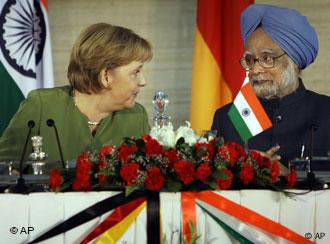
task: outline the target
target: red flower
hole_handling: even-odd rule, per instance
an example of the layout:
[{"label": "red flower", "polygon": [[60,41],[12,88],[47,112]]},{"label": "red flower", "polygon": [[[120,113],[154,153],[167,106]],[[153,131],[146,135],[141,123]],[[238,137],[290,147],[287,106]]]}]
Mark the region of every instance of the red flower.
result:
[{"label": "red flower", "polygon": [[62,181],[62,177],[59,170],[57,169],[55,169],[51,171],[49,177],[49,183],[50,187],[54,190],[58,189],[61,185]]},{"label": "red flower", "polygon": [[265,167],[270,168],[272,167],[272,163],[270,159],[267,157],[262,156],[258,151],[252,150],[250,152],[250,156],[251,156],[254,161],[255,159],[255,161],[260,168],[261,168]]},{"label": "red flower", "polygon": [[162,188],[164,186],[165,178],[158,167],[152,167],[147,170],[147,177],[145,183],[145,187],[150,190],[158,190]]},{"label": "red flower", "polygon": [[171,170],[173,167],[175,162],[179,161],[180,159],[176,150],[177,149],[171,149],[167,151],[164,154],[165,156],[168,160],[168,166]]},{"label": "red flower", "polygon": [[[99,183],[105,182],[107,178],[107,175],[101,174],[103,173],[98,173],[98,179]],[[100,161],[98,165],[98,168],[100,172],[101,170],[106,168],[107,166],[106,162],[102,161]]]},{"label": "red flower", "polygon": [[195,173],[196,179],[197,179],[205,183],[208,179],[212,172],[211,173],[211,169],[209,165],[207,164],[202,164],[197,168],[196,175]]},{"label": "red flower", "polygon": [[145,143],[153,139],[149,134],[144,134],[142,137],[142,138]]},{"label": "red flower", "polygon": [[231,167],[235,166],[234,165],[240,158],[245,157],[246,157],[246,154],[243,148],[239,144],[235,143],[225,143],[225,144],[220,147],[219,146],[218,152],[222,159],[226,161],[229,161]]},{"label": "red flower", "polygon": [[291,188],[295,185],[297,176],[297,174],[295,170],[291,170],[289,175],[286,178],[287,182],[286,187]]},{"label": "red flower", "polygon": [[72,186],[74,190],[83,191],[89,191],[90,189],[90,179],[91,163],[89,159],[89,155],[88,152],[84,152],[84,153],[78,156],[76,166],[76,177],[73,183],[73,186]]},{"label": "red flower", "polygon": [[102,158],[108,155],[112,155],[114,151],[115,147],[111,145],[107,145],[102,147],[100,152],[99,154],[99,158]]},{"label": "red flower", "polygon": [[195,149],[197,153],[197,157],[198,155],[202,160],[206,161],[210,161],[212,158],[214,153],[214,149],[212,145],[208,143],[204,142],[199,142],[195,144]]},{"label": "red flower", "polygon": [[243,182],[244,184],[248,184],[252,179],[253,181],[254,175],[254,170],[252,166],[245,162],[242,165],[242,167],[240,173],[240,178]]},{"label": "red flower", "polygon": [[179,161],[174,164],[174,168],[176,173],[177,174],[179,179],[185,184],[187,184],[191,183],[194,179],[194,165],[192,162],[184,161]]},{"label": "red flower", "polygon": [[128,145],[124,144],[120,146],[118,150],[119,151],[118,153],[118,157],[122,162],[126,162],[130,157],[130,156],[136,152],[137,152],[137,146],[135,145]]},{"label": "red flower", "polygon": [[223,171],[226,175],[227,176],[226,179],[217,178],[216,180],[216,184],[217,184],[219,189],[224,190],[229,189],[232,184],[233,174],[230,170],[226,169],[223,170]]},{"label": "red flower", "polygon": [[251,149],[250,154],[252,158],[253,159],[254,159],[259,167],[261,167],[263,164],[264,157],[258,152],[254,150],[252,150]]},{"label": "red flower", "polygon": [[134,162],[130,163],[129,163],[122,166],[120,170],[120,176],[124,179],[128,186],[130,186],[134,184],[136,179],[138,175],[138,171],[140,167],[140,166],[138,163]]},{"label": "red flower", "polygon": [[163,148],[159,143],[157,140],[151,138],[151,139],[146,142],[145,147],[145,152],[147,157],[153,156],[157,156],[162,154],[163,150]]},{"label": "red flower", "polygon": [[275,161],[271,163],[270,174],[272,183],[276,182],[278,178],[280,171],[279,162]]}]

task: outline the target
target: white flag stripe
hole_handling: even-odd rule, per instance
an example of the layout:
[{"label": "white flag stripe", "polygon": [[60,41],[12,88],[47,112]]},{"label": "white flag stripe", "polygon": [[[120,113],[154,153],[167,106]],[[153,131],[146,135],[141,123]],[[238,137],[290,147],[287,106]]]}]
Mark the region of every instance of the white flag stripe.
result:
[{"label": "white flag stripe", "polygon": [[249,83],[249,80],[248,73],[247,71],[246,76],[241,87],[242,87],[248,83]]},{"label": "white flag stripe", "polygon": [[[263,131],[263,130],[259,122],[245,98],[241,92],[240,90],[234,101],[234,105],[235,105],[237,109],[240,114],[241,118],[243,119],[250,131],[253,136]],[[249,115],[247,116],[243,116],[242,111],[246,110],[247,108],[249,112]]]},{"label": "white flag stripe", "polygon": [[41,3],[40,2],[42,13],[43,11],[46,27],[46,37],[43,55],[43,59],[42,60],[37,67],[37,79],[38,87],[50,88],[54,87],[54,80],[52,56],[51,41],[50,31],[49,26],[48,17],[48,13],[43,4]]}]

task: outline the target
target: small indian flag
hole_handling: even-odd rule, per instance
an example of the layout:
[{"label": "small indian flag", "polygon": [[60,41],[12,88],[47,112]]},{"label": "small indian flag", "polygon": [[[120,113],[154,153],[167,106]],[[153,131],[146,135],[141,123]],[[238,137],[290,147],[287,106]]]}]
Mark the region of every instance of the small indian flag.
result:
[{"label": "small indian flag", "polygon": [[248,72],[241,88],[236,97],[228,113],[230,119],[243,141],[245,141],[271,127],[272,124],[261,104],[256,95],[249,81]]}]

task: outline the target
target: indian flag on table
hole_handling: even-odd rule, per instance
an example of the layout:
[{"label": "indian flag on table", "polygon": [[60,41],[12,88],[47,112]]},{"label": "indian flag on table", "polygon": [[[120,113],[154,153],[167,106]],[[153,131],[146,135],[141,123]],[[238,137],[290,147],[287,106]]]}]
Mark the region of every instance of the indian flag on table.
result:
[{"label": "indian flag on table", "polygon": [[0,135],[7,126],[11,118],[17,110],[20,103],[27,95],[30,91],[37,88],[54,86],[50,36],[48,25],[47,12],[47,0],[1,0],[0,3],[0,97]]},{"label": "indian flag on table", "polygon": [[230,119],[243,141],[245,141],[271,127],[272,124],[261,104],[256,95],[249,81],[248,74],[247,74],[242,86],[235,99],[228,113]]}]

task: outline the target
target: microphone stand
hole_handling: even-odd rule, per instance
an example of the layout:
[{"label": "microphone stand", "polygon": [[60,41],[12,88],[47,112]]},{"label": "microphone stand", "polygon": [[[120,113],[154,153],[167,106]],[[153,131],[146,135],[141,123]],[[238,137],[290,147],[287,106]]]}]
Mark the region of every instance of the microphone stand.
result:
[{"label": "microphone stand", "polygon": [[28,121],[27,125],[29,128],[28,132],[23,149],[20,160],[19,165],[19,177],[15,186],[9,188],[9,191],[13,193],[23,193],[27,191],[28,189],[28,188],[25,183],[25,179],[23,177],[23,163],[27,147],[31,132],[33,127],[34,129],[35,123],[33,120],[29,120],[31,121]]},{"label": "microphone stand", "polygon": [[60,143],[60,141],[57,128],[53,119],[48,119],[47,121],[47,125],[54,128],[56,138],[59,151],[60,155],[61,165],[62,163],[62,168],[65,169],[65,163],[62,150]]},{"label": "microphone stand", "polygon": [[306,182],[307,186],[310,190],[314,190],[321,189],[322,187],[321,181],[320,183],[318,179],[316,179],[315,174],[312,169],[313,158],[314,148],[314,133],[317,129],[318,128],[317,125],[313,124],[311,126],[311,134],[310,149],[310,153],[307,167],[307,177]]}]

